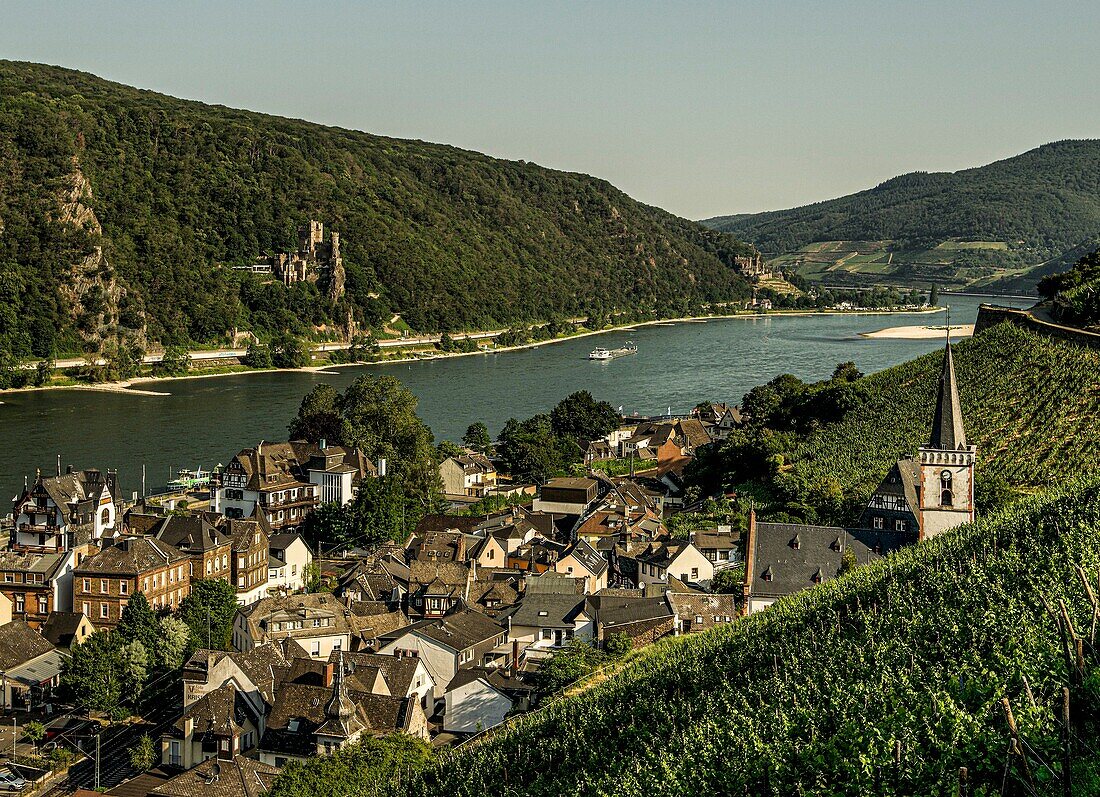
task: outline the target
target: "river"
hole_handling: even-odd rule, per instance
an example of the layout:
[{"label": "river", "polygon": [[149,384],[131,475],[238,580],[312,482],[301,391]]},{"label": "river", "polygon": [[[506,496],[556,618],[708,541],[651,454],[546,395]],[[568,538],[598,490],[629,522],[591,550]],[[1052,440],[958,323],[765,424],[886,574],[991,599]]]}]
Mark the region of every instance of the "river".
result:
[{"label": "river", "polygon": [[[282,440],[303,394],[320,381],[343,387],[365,371],[393,374],[420,398],[419,412],[440,439],[458,440],[470,423],[481,420],[496,434],[509,417],[523,418],[548,409],[572,391],[585,389],[629,413],[685,412],[704,399],[738,403],[747,390],[787,371],[809,381],[828,377],[837,362],[851,360],[868,374],[939,348],[941,340],[862,339],[858,333],[905,324],[943,323],[943,315],[853,315],[759,316],[650,326],[559,342],[541,347],[487,355],[342,368],[331,373],[272,372],[147,383],[144,387],[171,395],[150,396],[76,390],[53,390],[0,395],[0,488],[12,497],[37,467],[52,473],[59,453],[63,463],[82,468],[118,469],[126,496],[140,489],[142,463],[146,466],[148,490],[162,487],[175,469],[226,463],[238,450],[264,440]],[[608,362],[587,361],[587,353],[597,345],[614,348],[630,340],[638,344],[638,354]],[[952,323],[973,323],[981,298],[952,296]]]}]

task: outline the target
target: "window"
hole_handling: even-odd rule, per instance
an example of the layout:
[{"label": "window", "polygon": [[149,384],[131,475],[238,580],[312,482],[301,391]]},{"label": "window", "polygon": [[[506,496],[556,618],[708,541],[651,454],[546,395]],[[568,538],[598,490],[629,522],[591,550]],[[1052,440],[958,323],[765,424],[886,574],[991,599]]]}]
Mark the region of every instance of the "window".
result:
[{"label": "window", "polygon": [[110,508],[104,508],[101,514],[101,526],[108,526],[110,523]]},{"label": "window", "polygon": [[694,619],[694,623],[700,625],[703,623],[704,619],[702,615],[696,615]]},{"label": "window", "polygon": [[122,596],[128,594],[128,582],[125,580],[120,580],[119,585],[119,591]]},{"label": "window", "polygon": [[17,613],[24,613],[25,607],[25,598],[23,594],[18,594],[14,596],[14,611]]},{"label": "window", "polygon": [[895,530],[900,532],[905,531],[906,527],[906,521],[898,518],[895,522]]},{"label": "window", "polygon": [[238,556],[238,568],[243,570],[246,566],[246,558],[243,556]]},{"label": "window", "polygon": [[311,649],[311,655],[316,657],[320,655],[320,641],[313,641]]},{"label": "window", "polygon": [[10,572],[5,572],[4,577],[4,581],[7,583],[14,583],[14,573]]},{"label": "window", "polygon": [[552,629],[546,628],[542,628],[541,631],[541,638],[545,640],[551,639],[553,635]]},{"label": "window", "polygon": [[88,602],[83,602],[82,606],[82,610],[84,615],[90,618],[91,614],[90,603]]},{"label": "window", "polygon": [[940,473],[941,489],[941,506],[949,507],[953,505],[953,492],[952,487],[953,475],[950,471],[945,469]]},{"label": "window", "polygon": [[38,597],[38,614],[47,614],[49,610],[48,609],[48,605],[49,601],[47,596],[42,595]]},{"label": "window", "polygon": [[698,568],[692,568],[690,572],[690,576],[691,580],[698,580],[699,576],[699,572]]},{"label": "window", "polygon": [[109,581],[106,579],[100,579],[100,592],[103,594],[107,594],[109,591]]},{"label": "window", "polygon": [[100,617],[103,619],[109,619],[109,604],[105,602],[100,604]]}]

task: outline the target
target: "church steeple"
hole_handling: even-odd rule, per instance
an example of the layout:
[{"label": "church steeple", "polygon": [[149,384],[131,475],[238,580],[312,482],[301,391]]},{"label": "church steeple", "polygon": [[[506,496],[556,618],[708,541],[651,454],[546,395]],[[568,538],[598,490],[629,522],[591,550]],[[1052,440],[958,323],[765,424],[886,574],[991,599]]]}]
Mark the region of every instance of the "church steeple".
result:
[{"label": "church steeple", "polygon": [[939,380],[937,400],[928,448],[944,451],[953,451],[967,448],[967,444],[956,380],[951,346],[949,339],[946,345],[941,375]]},{"label": "church steeple", "polygon": [[330,721],[336,723],[343,731],[345,735],[350,735],[352,722],[355,715],[355,708],[350,698],[344,678],[344,662],[341,654],[337,660],[334,676],[332,697],[326,707],[326,718]]}]

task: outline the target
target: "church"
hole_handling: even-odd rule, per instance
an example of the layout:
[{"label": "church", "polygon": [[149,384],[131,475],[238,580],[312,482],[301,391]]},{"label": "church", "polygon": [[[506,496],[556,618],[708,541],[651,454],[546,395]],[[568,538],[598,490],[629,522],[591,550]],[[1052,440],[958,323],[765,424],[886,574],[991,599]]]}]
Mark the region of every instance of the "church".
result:
[{"label": "church", "polygon": [[748,614],[765,608],[780,598],[839,575],[846,562],[863,564],[906,545],[914,544],[974,519],[976,447],[967,442],[955,374],[951,345],[947,342],[931,431],[927,444],[919,448],[916,456],[900,460],[893,466],[869,500],[856,527],[833,527],[799,524],[758,522],[751,512],[747,537],[743,612]]}]

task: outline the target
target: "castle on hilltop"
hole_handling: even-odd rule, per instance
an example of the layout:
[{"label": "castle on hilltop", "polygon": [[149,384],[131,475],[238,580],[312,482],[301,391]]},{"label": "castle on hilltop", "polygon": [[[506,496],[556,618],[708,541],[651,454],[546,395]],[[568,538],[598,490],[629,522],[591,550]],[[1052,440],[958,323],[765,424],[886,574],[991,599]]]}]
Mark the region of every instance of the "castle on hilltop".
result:
[{"label": "castle on hilltop", "polygon": [[331,232],[327,244],[324,239],[324,225],[321,221],[310,220],[298,228],[298,251],[276,253],[272,256],[260,256],[253,265],[237,267],[237,270],[246,270],[256,274],[270,274],[287,286],[300,282],[319,282],[330,300],[335,301],[342,297],[344,290],[345,272],[340,251],[340,235],[335,230]]},{"label": "castle on hilltop", "polygon": [[753,255],[745,256],[736,255],[733,259],[733,266],[744,276],[750,278],[767,276],[771,275],[772,269],[764,262],[760,252],[756,251]]}]

